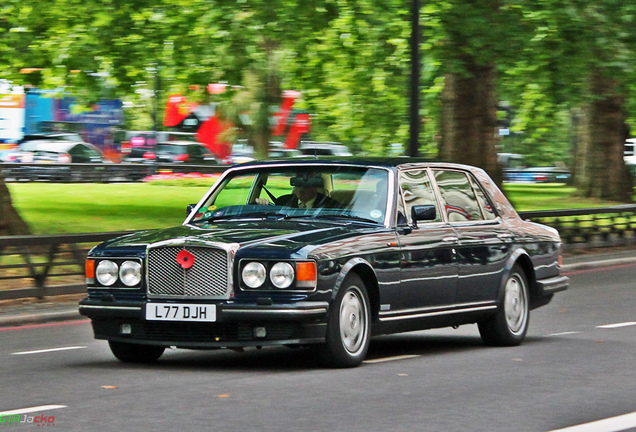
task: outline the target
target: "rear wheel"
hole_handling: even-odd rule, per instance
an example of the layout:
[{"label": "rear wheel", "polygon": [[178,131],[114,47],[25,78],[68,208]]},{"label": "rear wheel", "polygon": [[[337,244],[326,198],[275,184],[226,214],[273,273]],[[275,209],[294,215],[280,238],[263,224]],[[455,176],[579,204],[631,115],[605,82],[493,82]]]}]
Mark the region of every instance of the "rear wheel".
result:
[{"label": "rear wheel", "polygon": [[331,367],[354,367],[360,365],[366,356],[370,341],[370,301],[363,282],[358,275],[353,274],[346,277],[333,305],[328,324],[326,343],[320,347],[324,359]]},{"label": "rear wheel", "polygon": [[150,363],[156,361],[163,353],[165,351],[165,347],[128,343],[109,341],[108,343],[113,354],[119,361],[130,363]]},{"label": "rear wheel", "polygon": [[495,346],[513,346],[521,344],[525,337],[528,328],[529,316],[529,307],[528,286],[527,279],[523,270],[519,265],[515,265],[512,269],[504,287],[504,295],[501,306],[495,315],[487,320],[478,324],[479,331],[483,341],[488,345]]}]

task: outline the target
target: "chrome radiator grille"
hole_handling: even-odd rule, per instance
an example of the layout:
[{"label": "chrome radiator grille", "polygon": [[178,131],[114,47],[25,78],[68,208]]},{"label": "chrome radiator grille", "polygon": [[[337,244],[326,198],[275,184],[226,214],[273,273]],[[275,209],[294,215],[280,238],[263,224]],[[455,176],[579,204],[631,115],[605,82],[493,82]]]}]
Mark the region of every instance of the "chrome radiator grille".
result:
[{"label": "chrome radiator grille", "polygon": [[[191,297],[220,298],[227,298],[229,294],[229,283],[228,254],[225,250],[212,248],[181,246],[166,246],[166,247],[149,248],[147,269],[148,291],[149,295],[160,296]],[[183,249],[194,255],[194,264],[189,269],[184,269],[177,261],[177,256]]]}]

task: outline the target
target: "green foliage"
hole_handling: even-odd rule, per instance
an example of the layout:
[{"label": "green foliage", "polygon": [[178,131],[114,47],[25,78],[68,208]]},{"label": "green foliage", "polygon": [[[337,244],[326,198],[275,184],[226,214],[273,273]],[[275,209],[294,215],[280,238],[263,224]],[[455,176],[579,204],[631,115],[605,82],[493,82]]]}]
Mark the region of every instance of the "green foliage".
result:
[{"label": "green foliage", "polygon": [[[159,83],[158,104],[162,109],[169,94],[178,92],[198,101],[230,101],[243,113],[253,114],[252,128],[243,124],[244,135],[264,135],[265,106],[277,102],[281,89],[299,90],[303,95],[297,106],[312,113],[312,135],[316,140],[341,141],[358,153],[385,154],[391,143],[406,143],[408,135],[407,98],[410,55],[410,3],[402,0],[129,0],[96,1],[92,0],[5,0],[0,7],[0,78],[44,88],[70,91],[87,105],[104,96],[122,98],[133,106],[127,113],[129,129],[151,128],[155,85]],[[631,95],[636,79],[636,3],[622,0],[539,2],[532,0],[486,0],[466,1],[432,0],[421,3],[422,31],[422,153],[434,157],[440,128],[439,98],[446,73],[465,73],[462,62],[470,56],[482,64],[493,63],[498,67],[497,95],[514,107],[513,137],[503,142],[505,149],[524,153],[533,164],[566,163],[571,141],[570,110],[580,106],[588,97],[586,82],[591,67],[598,67],[619,80],[626,95]],[[215,96],[204,93],[207,84],[220,81],[243,87],[242,91]],[[626,105],[630,113],[636,112],[636,99],[628,96]],[[28,74],[20,74],[22,68],[41,69]],[[631,113],[629,122],[636,128],[636,117]],[[188,90],[195,84],[200,90]]]}]

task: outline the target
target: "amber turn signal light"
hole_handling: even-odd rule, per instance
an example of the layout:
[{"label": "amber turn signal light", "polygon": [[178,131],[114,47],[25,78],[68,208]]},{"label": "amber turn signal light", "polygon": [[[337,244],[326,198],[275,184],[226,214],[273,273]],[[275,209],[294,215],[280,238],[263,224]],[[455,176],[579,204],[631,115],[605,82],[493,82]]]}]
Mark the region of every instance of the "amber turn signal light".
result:
[{"label": "amber turn signal light", "polygon": [[297,287],[315,287],[317,279],[317,271],[315,262],[296,262],[296,283]]},{"label": "amber turn signal light", "polygon": [[87,259],[85,265],[85,275],[87,279],[94,279],[95,277],[95,261],[91,259]]}]

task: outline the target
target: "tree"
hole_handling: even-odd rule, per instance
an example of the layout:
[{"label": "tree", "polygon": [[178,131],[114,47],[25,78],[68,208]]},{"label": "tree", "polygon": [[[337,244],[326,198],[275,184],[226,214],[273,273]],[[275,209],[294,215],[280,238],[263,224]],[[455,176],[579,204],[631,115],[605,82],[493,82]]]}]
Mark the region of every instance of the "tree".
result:
[{"label": "tree", "polygon": [[499,0],[484,0],[460,3],[438,0],[425,9],[428,32],[427,37],[433,40],[431,52],[440,64],[439,73],[444,76],[444,87],[441,97],[441,139],[439,145],[439,157],[446,160],[479,166],[486,170],[498,185],[502,183],[502,170],[497,160],[496,138],[497,118],[497,83],[498,63],[511,58],[517,39],[514,23],[518,22],[519,14],[514,8],[507,8]]},{"label": "tree", "polygon": [[0,236],[17,235],[23,235],[30,234],[30,229],[12,205],[11,197],[8,189],[4,181],[1,168],[0,169]]},{"label": "tree", "polygon": [[[583,113],[570,116],[575,155],[573,166],[574,180],[580,194],[589,197],[630,202],[632,192],[631,180],[623,159],[624,142],[627,135],[627,107],[630,101],[628,89],[636,77],[634,73],[636,69],[634,41],[636,37],[633,21],[636,11],[636,4],[612,0],[600,0],[593,3],[567,0],[562,2],[542,3],[527,1],[519,2],[523,11],[523,20],[533,36],[526,46],[526,58],[521,59],[508,72],[520,85],[515,86],[519,95],[532,94],[533,98],[525,97],[520,114],[526,127],[537,112],[540,118],[554,120],[559,112]],[[544,129],[551,122],[543,121]]]}]

